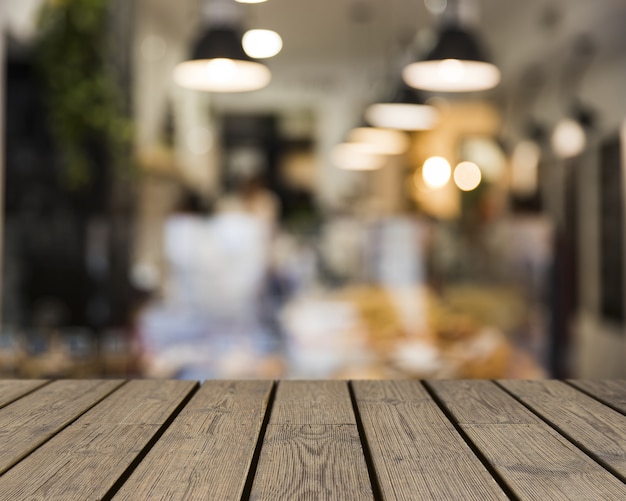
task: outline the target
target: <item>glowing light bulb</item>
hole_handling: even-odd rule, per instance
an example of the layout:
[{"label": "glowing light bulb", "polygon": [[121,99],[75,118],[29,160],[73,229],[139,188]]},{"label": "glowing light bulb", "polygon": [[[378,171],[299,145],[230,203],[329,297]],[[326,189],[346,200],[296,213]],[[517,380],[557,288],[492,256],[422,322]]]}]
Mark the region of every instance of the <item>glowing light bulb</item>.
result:
[{"label": "glowing light bulb", "polygon": [[273,57],[279,53],[283,46],[283,41],[279,34],[272,30],[260,29],[255,29],[247,31],[243,36],[242,41],[243,49],[247,55],[253,58],[260,59]]},{"label": "glowing light bulb", "polygon": [[429,188],[436,189],[445,186],[449,180],[451,175],[451,166],[445,158],[435,156],[427,159],[424,163],[422,169],[422,176],[425,183]]},{"label": "glowing light bulb", "polygon": [[458,188],[463,191],[472,191],[478,187],[482,178],[481,172],[478,166],[472,162],[464,161],[457,165],[454,171],[454,181]]},{"label": "glowing light bulb", "polygon": [[452,83],[460,82],[464,77],[465,72],[463,63],[456,59],[446,59],[438,63],[438,71],[441,79],[447,82]]},{"label": "glowing light bulb", "polygon": [[393,129],[413,131],[414,130],[425,130],[433,128],[438,120],[438,112],[436,108],[432,106],[415,104],[401,103],[378,103],[369,106],[365,113],[366,120],[374,126]]},{"label": "glowing light bulb", "polygon": [[568,118],[560,121],[557,125],[551,139],[552,146],[556,154],[562,158],[569,158],[579,155],[584,150],[586,143],[586,137],[585,132],[580,123],[573,119]]},{"label": "glowing light bulb", "polygon": [[207,70],[215,80],[225,82],[234,78],[237,71],[237,66],[231,59],[221,58],[217,58],[206,63]]}]

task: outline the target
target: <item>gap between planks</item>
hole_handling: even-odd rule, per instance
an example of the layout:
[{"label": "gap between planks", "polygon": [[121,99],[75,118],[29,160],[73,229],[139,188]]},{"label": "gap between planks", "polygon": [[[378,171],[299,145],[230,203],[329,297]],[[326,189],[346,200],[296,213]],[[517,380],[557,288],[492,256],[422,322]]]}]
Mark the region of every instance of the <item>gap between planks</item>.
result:
[{"label": "gap between planks", "polygon": [[[610,473],[615,476],[623,482],[626,482],[626,477],[609,464],[601,457],[586,446],[578,439],[567,432],[555,422],[547,417],[539,410],[502,384],[496,380],[492,380],[493,383],[522,405],[528,410],[558,433]],[[569,386],[583,395],[589,396],[586,392],[581,391],[577,386]],[[607,404],[597,399],[593,399],[604,405]]]},{"label": "gap between planks", "polygon": [[588,386],[586,380],[581,381],[577,380],[567,379],[569,380],[562,380],[562,382],[568,385],[610,408],[623,415],[626,415],[626,410],[624,406],[621,406],[610,398],[605,396],[599,395],[594,394]]},{"label": "gap between planks", "polygon": [[493,465],[469,436],[462,428],[454,417],[452,413],[445,403],[428,383],[428,381],[421,381],[421,383],[429,395],[450,422],[460,436],[466,443],[477,458],[491,475],[502,490],[512,501],[519,501],[520,498],[515,493],[513,489],[500,474]]},{"label": "gap between planks", "polygon": [[122,474],[118,478],[106,493],[102,496],[101,501],[110,501],[121,487],[131,476],[133,472],[154,446],[196,393],[200,387],[200,384],[197,380],[196,383],[170,415],[137,455]]},{"label": "gap between planks", "polygon": [[249,501],[255,477],[259,462],[261,452],[271,414],[273,408],[277,390],[278,382],[274,380],[271,387],[265,412],[257,440],[257,441],[244,486],[241,497],[241,501]]},{"label": "gap between planks", "polygon": [[376,470],[374,464],[373,458],[364,428],[360,412],[354,391],[352,379],[347,382],[351,402],[359,436],[372,489],[373,497],[375,501],[382,501],[383,499],[382,491]]}]

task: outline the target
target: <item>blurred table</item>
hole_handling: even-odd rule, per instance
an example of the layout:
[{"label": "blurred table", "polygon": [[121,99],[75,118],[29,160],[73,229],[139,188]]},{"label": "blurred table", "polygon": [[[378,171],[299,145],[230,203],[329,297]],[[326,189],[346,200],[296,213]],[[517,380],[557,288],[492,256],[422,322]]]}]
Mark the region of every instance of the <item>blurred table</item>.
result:
[{"label": "blurred table", "polygon": [[3,380],[0,389],[0,499],[77,499],[224,500],[369,499],[626,499],[626,381],[485,380],[461,381],[213,381],[205,382],[166,380]]}]

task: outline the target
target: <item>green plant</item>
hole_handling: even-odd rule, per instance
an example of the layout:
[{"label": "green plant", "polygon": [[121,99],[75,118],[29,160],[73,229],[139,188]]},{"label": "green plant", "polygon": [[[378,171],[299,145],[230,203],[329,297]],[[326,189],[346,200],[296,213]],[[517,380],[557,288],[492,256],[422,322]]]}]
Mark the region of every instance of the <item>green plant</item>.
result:
[{"label": "green plant", "polygon": [[69,187],[76,189],[86,185],[92,180],[95,170],[102,167],[102,162],[95,158],[94,151],[104,152],[108,163],[119,173],[130,172],[132,165],[129,152],[132,133],[132,122],[124,111],[122,92],[109,57],[109,2],[105,0],[48,0],[42,8],[40,15],[40,35],[36,46],[37,64],[41,72],[52,133],[59,148],[63,161],[63,178]]}]

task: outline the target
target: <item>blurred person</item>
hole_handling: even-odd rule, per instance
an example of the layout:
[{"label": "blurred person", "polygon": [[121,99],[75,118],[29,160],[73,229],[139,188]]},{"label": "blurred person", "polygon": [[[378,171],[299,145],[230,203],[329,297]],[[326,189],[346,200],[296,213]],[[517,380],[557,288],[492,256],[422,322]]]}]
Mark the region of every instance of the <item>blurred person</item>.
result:
[{"label": "blurred person", "polygon": [[[257,349],[278,350],[281,344],[280,326],[276,318],[277,309],[281,306],[281,299],[275,296],[282,293],[276,289],[275,271],[272,266],[272,253],[277,239],[280,204],[277,196],[264,186],[259,173],[255,169],[250,172],[242,172],[233,178],[233,189],[224,195],[218,203],[218,211],[214,220],[215,234],[231,247],[236,246],[239,250],[240,256],[229,255],[229,260],[237,259],[240,264],[237,270],[231,269],[231,286],[239,287],[242,294],[247,289],[245,304],[241,303],[240,314],[252,321],[251,329],[254,333],[252,343]],[[244,284],[242,280],[247,281],[247,287],[241,288]]]},{"label": "blurred person", "polygon": [[259,175],[253,174],[236,176],[235,182],[235,188],[228,193],[219,201],[218,210],[225,212],[241,212],[249,215],[257,219],[264,226],[267,233],[267,238],[271,238],[277,228],[280,209],[280,204],[277,196],[271,191],[265,187]]},{"label": "blurred person", "polygon": [[212,260],[210,253],[212,248],[207,227],[208,221],[204,204],[199,195],[190,190],[184,190],[171,215],[164,221],[163,236],[163,246],[166,269],[163,299],[150,299],[137,314],[137,333],[139,337],[145,374],[150,377],[171,377],[190,378],[196,376],[210,376],[211,355],[213,350],[207,332],[206,293],[210,283],[208,265]]},{"label": "blurred person", "polygon": [[211,247],[207,230],[207,212],[200,196],[192,191],[185,191],[181,196],[179,201],[172,214],[166,219],[164,227],[164,253],[167,269],[167,277],[165,287],[165,293],[166,301],[173,306],[188,309],[202,309],[206,284],[204,274],[207,262],[211,259],[210,253]]},{"label": "blurred person", "polygon": [[162,303],[154,303],[145,310],[140,319],[140,333],[146,354],[147,373],[152,376],[194,379],[232,377],[254,377],[272,375],[278,370],[268,359],[268,335],[261,319],[260,302],[267,273],[268,259],[268,224],[246,210],[242,204],[222,203],[219,211],[207,217],[196,197],[186,194],[175,212],[165,222],[164,242],[168,273],[166,292]]}]

